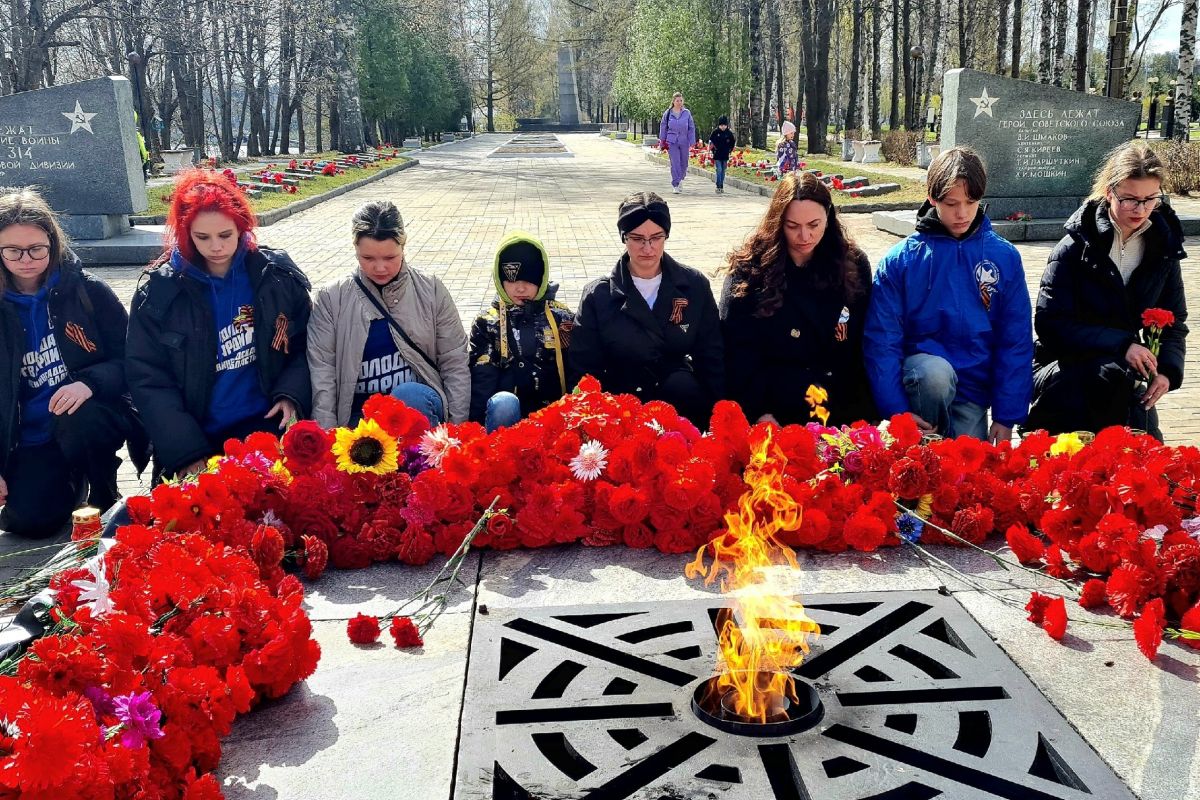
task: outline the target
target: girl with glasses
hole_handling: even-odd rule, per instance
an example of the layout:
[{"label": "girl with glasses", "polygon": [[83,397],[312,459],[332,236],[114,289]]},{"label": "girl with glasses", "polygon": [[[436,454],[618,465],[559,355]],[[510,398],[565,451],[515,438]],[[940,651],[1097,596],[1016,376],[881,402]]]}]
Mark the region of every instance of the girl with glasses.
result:
[{"label": "girl with glasses", "polygon": [[178,179],[168,214],[165,253],[144,272],[132,304],[125,366],[132,394],[153,445],[157,477],[202,471],[208,458],[221,452],[225,440],[261,431],[279,434],[310,410],[311,388],[305,353],[307,324],[310,311],[309,281],[286,252],[258,246],[254,233],[256,219],[243,192],[220,173],[194,169]]},{"label": "girl with glasses", "polygon": [[[1066,234],[1052,253],[1043,276],[1034,318],[1036,337],[1034,397],[1027,428],[1044,428],[1054,433],[1077,430],[1097,431],[1110,425],[1128,425],[1148,431],[1161,441],[1156,405],[1166,392],[1179,387],[1183,377],[1187,313],[1180,263],[1184,257],[1182,228],[1175,212],[1164,202],[1163,185],[1165,170],[1157,155],[1143,142],[1133,142],[1114,149],[1096,177],[1091,196],[1066,224]],[[1162,333],[1158,356],[1142,344],[1142,312],[1155,307],[1172,312],[1176,321]]]},{"label": "girl with glasses", "polygon": [[619,207],[617,226],[626,249],[609,275],[585,286],[571,337],[567,386],[572,386],[589,373],[610,393],[632,393],[643,400],[662,400],[674,406],[679,413],[700,428],[706,428],[715,402],[724,395],[724,357],[717,310],[709,280],[699,271],[682,264],[664,252],[671,227],[670,211],[663,198],[652,192],[639,192],[624,199]]},{"label": "girl with glasses", "polygon": [[0,196],[0,361],[7,376],[0,386],[0,529],[31,537],[48,537],[62,530],[76,506],[85,500],[104,511],[118,500],[116,473],[120,460],[115,454],[133,428],[123,366],[127,313],[109,286],[85,270],[71,250],[53,212],[40,196],[28,189]]}]

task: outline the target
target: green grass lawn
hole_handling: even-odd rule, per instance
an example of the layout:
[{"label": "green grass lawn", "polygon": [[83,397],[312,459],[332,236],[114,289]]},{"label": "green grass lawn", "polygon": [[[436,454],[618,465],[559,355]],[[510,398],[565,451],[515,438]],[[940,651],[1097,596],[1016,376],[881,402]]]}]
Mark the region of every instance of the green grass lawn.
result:
[{"label": "green grass lawn", "polygon": [[631,132],[627,133],[627,138],[622,140],[617,139],[615,132],[609,132],[605,134],[608,138],[620,141],[624,141],[640,145],[644,137],[642,134],[636,134]]},{"label": "green grass lawn", "polygon": [[[256,214],[284,207],[298,201],[323,193],[368,176],[380,170],[397,164],[408,159],[399,158],[347,171],[343,174],[334,176],[318,176],[301,182],[296,193],[292,194],[284,192],[265,192],[249,201]],[[169,185],[152,188],[149,193],[149,209],[142,214],[148,216],[159,216],[167,213],[174,186]],[[282,170],[291,159],[275,161],[276,170]],[[239,173],[239,180],[249,181],[249,174]],[[309,155],[299,161],[311,159],[322,160],[322,158]],[[331,158],[336,154],[331,153],[324,157]]]}]

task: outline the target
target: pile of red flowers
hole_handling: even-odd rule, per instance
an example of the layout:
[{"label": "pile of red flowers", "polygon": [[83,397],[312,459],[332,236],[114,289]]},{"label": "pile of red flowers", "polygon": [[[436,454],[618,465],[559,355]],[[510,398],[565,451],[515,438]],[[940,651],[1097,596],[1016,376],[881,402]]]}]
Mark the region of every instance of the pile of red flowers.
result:
[{"label": "pile of red flowers", "polygon": [[[296,577],[276,575],[283,544],[274,528],[246,523],[241,512],[227,514],[229,526],[215,519],[184,531],[136,524],[121,529],[112,547],[83,566],[62,571],[51,582],[57,601],[50,613],[56,624],[50,634],[34,641],[24,657],[0,676],[0,798],[39,800],[145,797],[214,800],[222,795],[214,775],[221,756],[220,739],[228,734],[236,715],[248,712],[260,699],[279,697],[314,671],[320,654],[302,605],[303,589]],[[227,509],[244,499],[235,490],[226,495]],[[211,504],[191,516],[223,511]]]}]

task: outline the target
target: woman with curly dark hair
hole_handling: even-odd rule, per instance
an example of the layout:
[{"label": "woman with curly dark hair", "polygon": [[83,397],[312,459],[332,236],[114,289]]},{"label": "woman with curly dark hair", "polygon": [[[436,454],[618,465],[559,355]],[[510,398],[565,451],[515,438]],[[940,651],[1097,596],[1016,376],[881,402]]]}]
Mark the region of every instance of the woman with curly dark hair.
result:
[{"label": "woman with curly dark hair", "polygon": [[811,173],[791,173],[781,180],[767,211],[755,232],[728,257],[720,307],[725,346],[728,396],[740,404],[750,421],[773,421],[783,425],[810,421],[811,406],[805,399],[810,385],[827,391],[832,424],[874,418],[875,412],[866,383],[861,338],[869,299],[871,277],[869,260],[850,238],[838,220],[828,187]]}]

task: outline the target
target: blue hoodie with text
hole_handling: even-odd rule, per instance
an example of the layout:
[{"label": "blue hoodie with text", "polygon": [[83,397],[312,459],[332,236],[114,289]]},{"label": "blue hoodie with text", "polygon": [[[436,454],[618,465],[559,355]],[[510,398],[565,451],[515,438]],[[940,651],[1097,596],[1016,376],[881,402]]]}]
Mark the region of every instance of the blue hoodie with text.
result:
[{"label": "blue hoodie with text", "polygon": [[917,231],[895,246],[881,260],[875,272],[864,336],[867,372],[880,413],[885,417],[910,410],[902,376],[904,359],[919,352],[939,356],[949,361],[957,376],[957,398],[991,408],[993,421],[1008,426],[1025,422],[1032,393],[1032,365],[1033,349],[1031,304],[1020,255],[1014,246],[994,232],[982,209],[965,237],[957,239],[946,230],[928,201],[918,214]]},{"label": "blue hoodie with text", "polygon": [[52,436],[53,416],[49,409],[49,401],[59,387],[67,381],[68,375],[67,369],[61,357],[49,317],[48,297],[60,278],[56,269],[37,293],[28,295],[9,289],[4,292],[4,301],[10,303],[16,310],[26,338],[25,352],[21,358],[19,395],[20,427],[18,442],[20,446],[35,446],[48,443]]},{"label": "blue hoodie with text", "polygon": [[249,273],[245,267],[246,248],[244,244],[239,247],[225,276],[219,279],[187,261],[177,249],[172,253],[171,264],[187,278],[205,287],[209,295],[217,341],[214,379],[206,416],[201,422],[204,432],[211,436],[251,417],[264,415],[271,404],[261,387],[256,358],[254,335],[255,294]]}]

